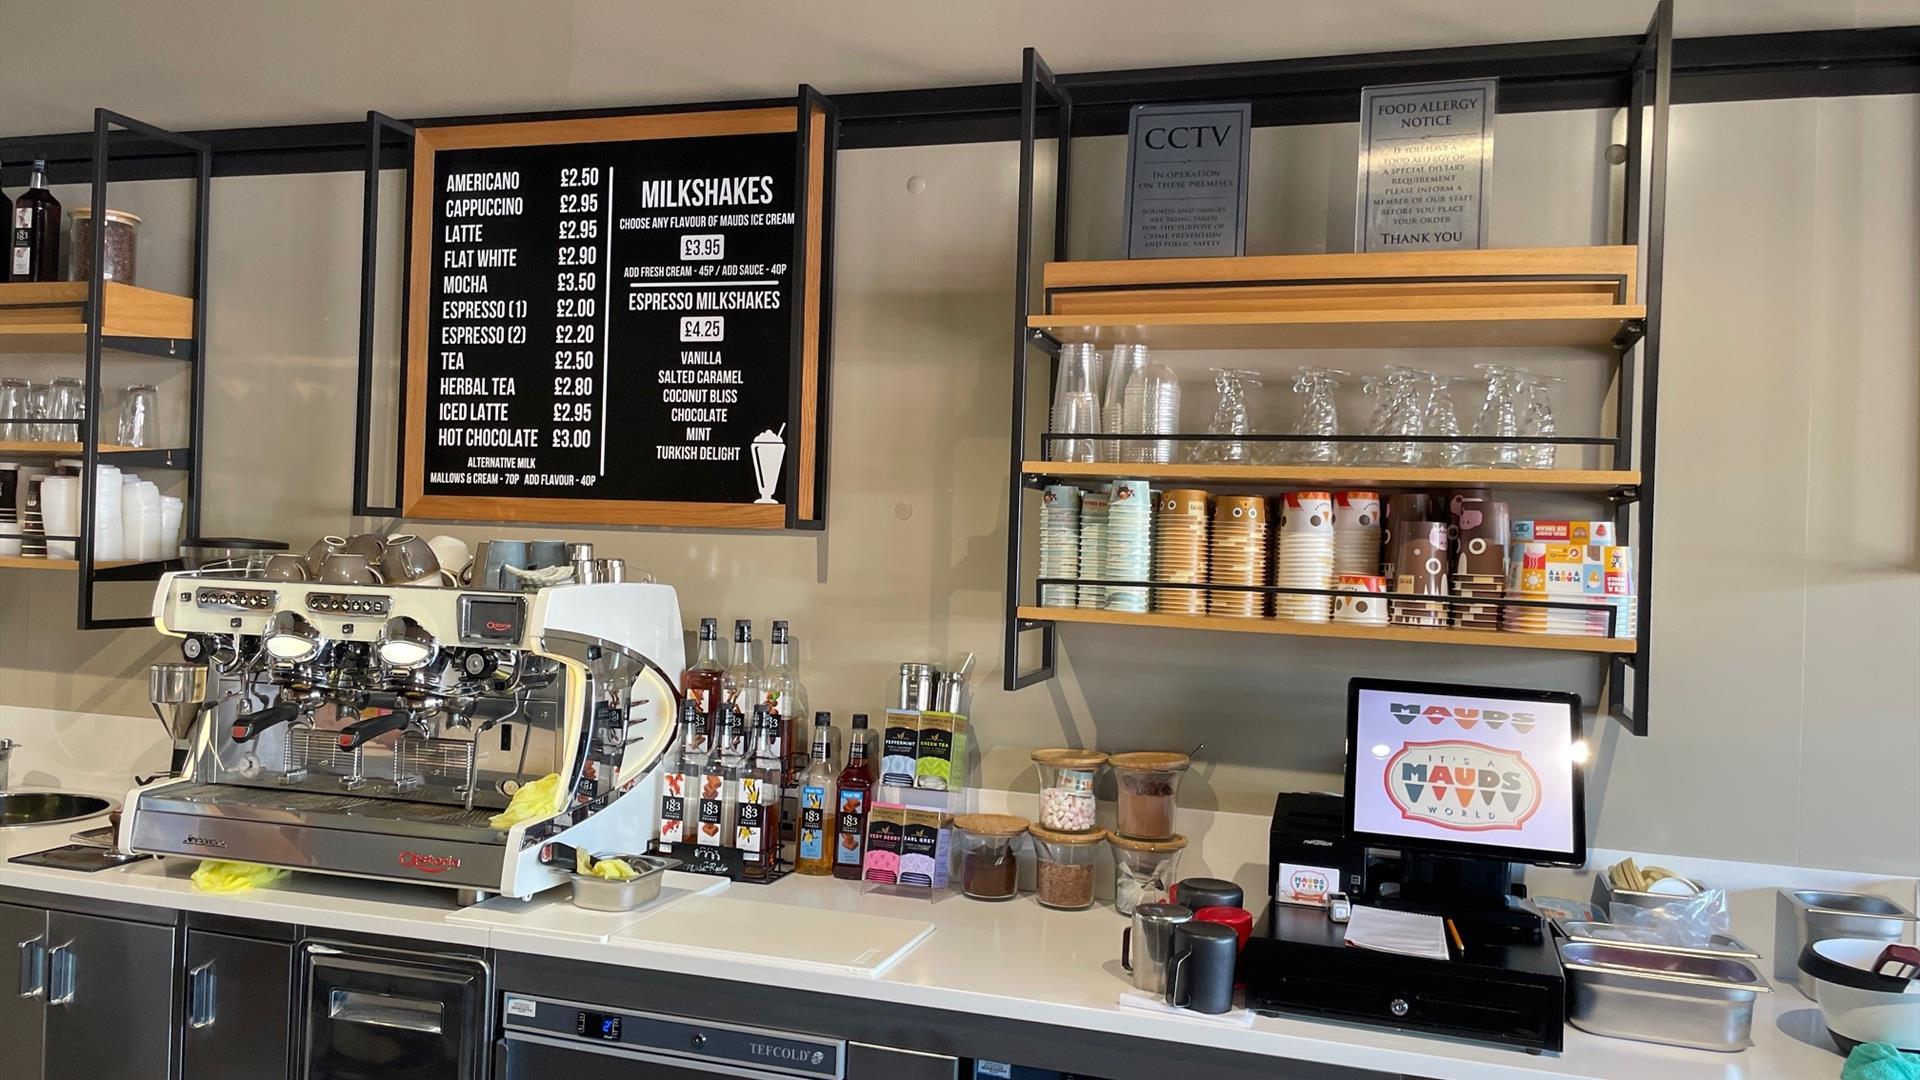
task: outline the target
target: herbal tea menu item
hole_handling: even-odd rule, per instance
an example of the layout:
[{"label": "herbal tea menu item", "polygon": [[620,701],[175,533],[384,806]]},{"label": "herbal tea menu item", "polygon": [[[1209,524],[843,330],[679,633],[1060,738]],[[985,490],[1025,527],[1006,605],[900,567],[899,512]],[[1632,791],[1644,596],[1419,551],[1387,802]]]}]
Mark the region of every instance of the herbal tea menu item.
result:
[{"label": "herbal tea menu item", "polygon": [[1191,763],[1188,755],[1174,752],[1136,752],[1111,756],[1108,763],[1115,771],[1119,791],[1116,831],[1125,836],[1141,839],[1165,839],[1174,835],[1173,819],[1177,786]]},{"label": "herbal tea menu item", "polygon": [[921,716],[918,711],[889,708],[886,712],[882,740],[881,783],[889,786],[912,787],[915,783],[921,723]]},{"label": "herbal tea menu item", "polygon": [[826,138],[808,140],[808,168],[800,169],[799,109],[784,107],[423,128],[415,141],[407,361],[410,386],[403,494],[409,512],[444,518],[777,528],[818,520],[822,290]]}]

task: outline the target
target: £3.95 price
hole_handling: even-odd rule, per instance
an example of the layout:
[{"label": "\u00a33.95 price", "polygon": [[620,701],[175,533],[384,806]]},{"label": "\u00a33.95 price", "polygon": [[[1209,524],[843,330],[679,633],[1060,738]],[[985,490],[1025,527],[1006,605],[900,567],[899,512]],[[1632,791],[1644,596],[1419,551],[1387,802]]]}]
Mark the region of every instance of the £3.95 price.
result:
[{"label": "\u00a33.95 price", "polygon": [[684,343],[703,342],[719,342],[724,340],[724,316],[694,316],[680,318],[680,341]]},{"label": "\u00a33.95 price", "polygon": [[680,258],[684,261],[702,261],[719,260],[724,258],[724,234],[685,234],[680,237]]}]

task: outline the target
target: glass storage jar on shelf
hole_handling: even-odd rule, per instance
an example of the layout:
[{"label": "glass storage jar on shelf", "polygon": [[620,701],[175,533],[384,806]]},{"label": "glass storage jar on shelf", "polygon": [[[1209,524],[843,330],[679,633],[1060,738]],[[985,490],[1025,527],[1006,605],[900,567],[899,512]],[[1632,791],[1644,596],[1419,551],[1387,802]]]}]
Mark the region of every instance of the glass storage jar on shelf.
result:
[{"label": "glass storage jar on shelf", "polygon": [[1086,832],[1096,827],[1096,811],[1095,786],[1100,768],[1108,761],[1108,755],[1099,751],[1061,748],[1034,750],[1031,755],[1040,775],[1040,824],[1046,828],[1063,832]]},{"label": "glass storage jar on shelf", "polygon": [[1121,914],[1130,916],[1137,905],[1165,901],[1176,878],[1180,855],[1188,843],[1187,838],[1177,834],[1165,840],[1138,840],[1110,833],[1108,840],[1113,850],[1115,866],[1115,910]]},{"label": "glass storage jar on shelf", "polygon": [[1190,764],[1189,755],[1175,752],[1135,752],[1110,756],[1108,763],[1115,771],[1118,789],[1116,832],[1136,839],[1157,840],[1168,839],[1174,835],[1173,820],[1177,788]]},{"label": "glass storage jar on shelf", "polygon": [[1099,848],[1106,836],[1105,830],[1098,829],[1085,833],[1066,833],[1049,830],[1037,825],[1028,830],[1033,839],[1036,858],[1036,892],[1039,903],[1048,907],[1066,910],[1084,909],[1092,905],[1094,897],[1094,863]]},{"label": "glass storage jar on shelf", "polygon": [[1030,822],[1022,817],[1000,814],[963,814],[953,818],[960,854],[959,886],[963,895],[973,899],[995,901],[1017,897],[1019,876],[1018,855],[1021,840],[1029,830]]}]

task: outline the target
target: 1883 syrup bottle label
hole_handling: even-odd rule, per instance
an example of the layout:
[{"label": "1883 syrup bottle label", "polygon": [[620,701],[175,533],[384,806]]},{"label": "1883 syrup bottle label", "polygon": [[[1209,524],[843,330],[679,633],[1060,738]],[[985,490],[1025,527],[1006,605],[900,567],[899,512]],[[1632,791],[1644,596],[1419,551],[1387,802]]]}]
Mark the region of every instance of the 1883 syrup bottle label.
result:
[{"label": "1883 syrup bottle label", "polygon": [[752,776],[741,780],[736,814],[735,845],[741,852],[746,863],[762,862],[767,807],[762,801],[765,790],[761,780]]},{"label": "1883 syrup bottle label", "polygon": [[726,846],[725,795],[726,781],[723,776],[716,774],[704,774],[699,778],[700,786],[698,809],[697,845],[721,847]]},{"label": "1883 syrup bottle label", "polygon": [[688,778],[684,773],[671,772],[663,775],[662,784],[661,820],[659,834],[660,840],[665,843],[680,843],[686,841],[686,805],[685,790]]},{"label": "1883 syrup bottle label", "polygon": [[835,863],[843,865],[859,866],[862,862],[862,838],[867,792],[852,790],[844,790],[838,793],[838,832],[840,840],[836,847]]},{"label": "1883 syrup bottle label", "polygon": [[801,789],[800,806],[799,856],[801,860],[819,860],[825,858],[825,825],[829,811],[826,804],[827,792],[822,786],[808,785]]}]

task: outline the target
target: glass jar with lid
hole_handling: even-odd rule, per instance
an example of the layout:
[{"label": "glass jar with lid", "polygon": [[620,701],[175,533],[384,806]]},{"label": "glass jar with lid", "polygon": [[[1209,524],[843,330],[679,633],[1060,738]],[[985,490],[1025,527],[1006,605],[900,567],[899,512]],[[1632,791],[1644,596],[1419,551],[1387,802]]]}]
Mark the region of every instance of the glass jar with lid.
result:
[{"label": "glass jar with lid", "polygon": [[1040,824],[1045,828],[1062,832],[1088,832],[1096,827],[1095,783],[1100,769],[1109,759],[1105,753],[1090,749],[1037,749],[1030,754],[1040,774]]},{"label": "glass jar with lid", "polygon": [[954,824],[961,860],[960,886],[962,894],[973,899],[994,901],[1011,899],[1018,895],[1018,853],[1021,841],[1031,824],[1027,819],[1013,815],[995,814],[964,814],[955,817]]},{"label": "glass jar with lid", "polygon": [[1173,824],[1176,790],[1190,764],[1190,755],[1176,752],[1137,752],[1114,755],[1108,759],[1117,776],[1118,798],[1116,831],[1125,836],[1138,839],[1161,840],[1175,836]]},{"label": "glass jar with lid", "polygon": [[1174,883],[1181,854],[1189,840],[1179,834],[1163,840],[1139,840],[1110,833],[1108,840],[1113,850],[1115,865],[1115,910],[1129,916],[1137,905],[1165,901]]},{"label": "glass jar with lid", "polygon": [[1107,834],[1103,828],[1080,833],[1060,832],[1037,825],[1030,828],[1036,855],[1036,892],[1039,903],[1048,907],[1067,910],[1083,909],[1092,906],[1094,896],[1095,858]]}]

